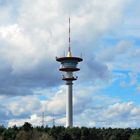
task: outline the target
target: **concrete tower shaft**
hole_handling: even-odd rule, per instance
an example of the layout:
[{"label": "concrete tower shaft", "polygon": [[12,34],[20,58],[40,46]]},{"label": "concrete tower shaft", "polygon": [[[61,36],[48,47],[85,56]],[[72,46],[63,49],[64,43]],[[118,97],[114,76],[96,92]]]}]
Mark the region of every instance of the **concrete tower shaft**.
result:
[{"label": "concrete tower shaft", "polygon": [[73,98],[72,87],[73,89],[72,85],[73,85],[72,81],[67,81],[66,84],[68,87],[68,91],[66,97],[66,127],[72,127],[73,125],[73,103],[72,96]]}]

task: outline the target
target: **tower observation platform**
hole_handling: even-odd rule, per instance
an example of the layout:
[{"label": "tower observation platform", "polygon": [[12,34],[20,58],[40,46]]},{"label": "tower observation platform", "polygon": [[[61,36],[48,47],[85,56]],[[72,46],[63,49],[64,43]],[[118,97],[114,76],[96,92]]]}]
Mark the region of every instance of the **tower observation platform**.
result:
[{"label": "tower observation platform", "polygon": [[[72,55],[68,56],[70,55],[67,55],[67,57],[64,57],[56,58],[56,62],[57,61],[61,63],[60,69],[59,70],[63,72],[65,72],[65,74],[63,76],[62,80],[68,81],[66,80],[73,80],[71,81],[76,80],[78,80],[76,79],[78,78],[73,76],[73,72],[79,71],[81,69],[77,68],[78,61],[79,62],[80,62],[84,59],[77,57],[72,57]],[[69,54],[70,53],[71,55],[71,52],[70,47],[68,53]]]}]

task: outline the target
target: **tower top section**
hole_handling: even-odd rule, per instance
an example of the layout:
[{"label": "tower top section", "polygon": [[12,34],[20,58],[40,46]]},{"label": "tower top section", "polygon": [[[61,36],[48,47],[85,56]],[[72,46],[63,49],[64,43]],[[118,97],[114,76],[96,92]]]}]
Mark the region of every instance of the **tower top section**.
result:
[{"label": "tower top section", "polygon": [[[56,61],[58,61],[62,63],[62,67],[65,63],[69,62],[67,63],[75,64],[79,64],[77,63],[83,61],[83,59],[82,58],[73,56],[71,50],[71,39],[70,32],[71,34],[70,21],[70,16],[69,18],[69,42],[67,56],[60,57],[56,57]],[[76,71],[80,69],[75,69]],[[76,65],[75,66],[76,68]]]},{"label": "tower top section", "polygon": [[82,58],[73,56],[71,50],[71,46],[70,31],[70,17],[69,19],[69,43],[67,56],[60,57],[56,57],[56,61],[61,62],[61,68],[58,70],[62,71],[66,71],[64,72],[70,71],[71,71],[71,72],[80,70],[81,69],[77,68],[77,64],[82,61],[84,60]]}]

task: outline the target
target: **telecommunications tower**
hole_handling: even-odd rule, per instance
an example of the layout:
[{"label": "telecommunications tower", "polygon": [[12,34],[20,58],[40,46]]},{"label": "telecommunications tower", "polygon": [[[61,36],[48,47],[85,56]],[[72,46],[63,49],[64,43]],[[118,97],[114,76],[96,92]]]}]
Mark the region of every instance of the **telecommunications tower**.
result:
[{"label": "telecommunications tower", "polygon": [[77,78],[77,76],[76,78],[73,74],[73,72],[79,71],[81,69],[77,68],[78,61],[79,62],[83,61],[83,59],[79,57],[76,57],[72,56],[70,42],[70,17],[69,19],[69,44],[67,56],[61,57],[56,57],[56,61],[60,62],[61,64],[60,69],[58,69],[64,73],[64,74],[62,78],[62,80],[66,81],[66,84],[68,88],[68,92],[66,98],[67,96],[66,101],[66,127],[72,127],[73,125],[73,108],[72,93],[72,89],[73,81],[78,79]]}]

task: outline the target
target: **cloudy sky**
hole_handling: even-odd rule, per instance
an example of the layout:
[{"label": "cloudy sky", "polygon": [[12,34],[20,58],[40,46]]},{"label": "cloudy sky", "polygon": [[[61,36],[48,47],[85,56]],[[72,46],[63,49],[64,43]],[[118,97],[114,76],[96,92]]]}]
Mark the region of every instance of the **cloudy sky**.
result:
[{"label": "cloudy sky", "polygon": [[65,105],[66,87],[64,83],[61,79],[61,74],[58,70],[60,65],[55,61],[55,56],[65,56],[68,46],[68,17],[71,16],[71,42],[73,55],[78,56],[82,55],[84,61],[78,66],[82,69],[77,74],[79,78],[74,84],[74,126],[101,127],[140,127],[140,41],[140,4],[139,0],[70,0],[72,1],[64,0],[0,0],[0,124],[4,124],[5,126],[20,125],[27,121],[35,125],[41,125],[42,118],[41,118],[43,111],[45,118],[45,124],[52,125],[52,119],[55,118],[56,125],[65,125]]}]

